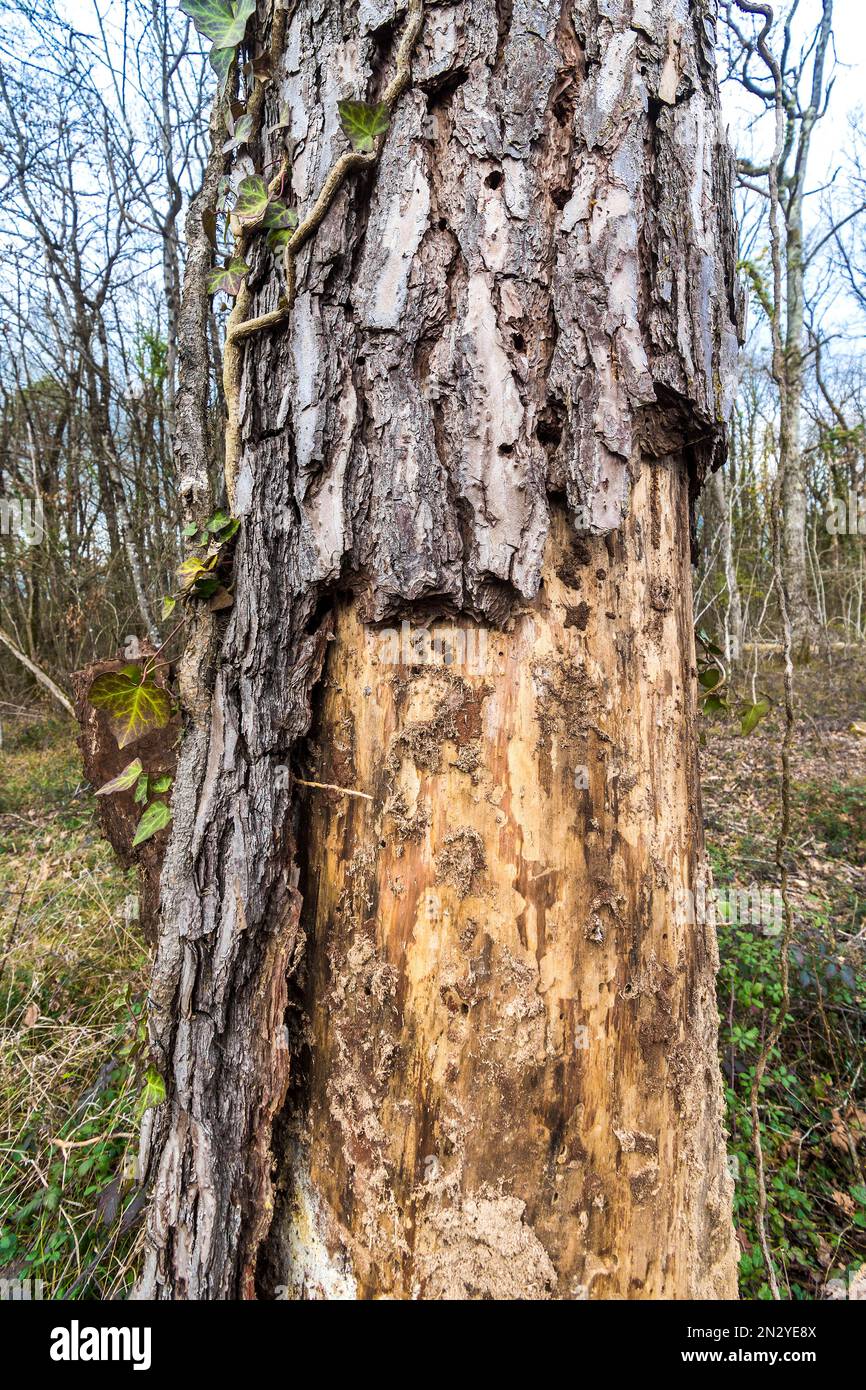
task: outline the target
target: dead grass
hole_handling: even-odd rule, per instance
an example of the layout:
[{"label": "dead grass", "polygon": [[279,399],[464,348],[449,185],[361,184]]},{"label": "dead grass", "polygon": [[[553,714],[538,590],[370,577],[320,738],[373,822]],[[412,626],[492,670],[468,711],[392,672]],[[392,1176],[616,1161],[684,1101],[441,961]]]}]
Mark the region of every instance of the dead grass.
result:
[{"label": "dead grass", "polygon": [[71,724],[29,720],[4,728],[4,745],[0,753],[0,1277],[41,1280],[43,1297],[115,1297],[128,1290],[138,1237],[129,1214],[135,1195],[132,1172],[138,1126],[137,1106],[141,1083],[146,954],[134,922],[126,921],[134,880],[122,872],[97,831],[90,792],[83,784]]}]

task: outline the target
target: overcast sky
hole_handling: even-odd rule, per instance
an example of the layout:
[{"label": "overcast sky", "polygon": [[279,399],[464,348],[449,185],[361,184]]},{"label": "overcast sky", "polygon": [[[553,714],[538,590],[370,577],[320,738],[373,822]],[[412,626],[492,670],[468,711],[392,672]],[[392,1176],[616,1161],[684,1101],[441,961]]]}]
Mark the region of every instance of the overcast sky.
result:
[{"label": "overcast sky", "polygon": [[[816,127],[813,135],[809,185],[816,186],[826,181],[832,171],[843,162],[850,147],[850,117],[866,104],[866,0],[835,0],[833,11],[835,61],[831,52],[827,70],[835,78],[828,114]],[[746,128],[758,105],[738,83],[728,82],[722,88],[723,103],[730,125],[732,143],[736,146],[750,139]],[[798,12],[796,33],[803,39],[815,31],[821,16],[821,0],[801,0]],[[772,138],[772,129],[768,121],[760,131],[759,140],[770,142]],[[776,6],[780,13],[787,12],[788,5]],[[764,75],[757,64],[753,70],[755,75]]]}]

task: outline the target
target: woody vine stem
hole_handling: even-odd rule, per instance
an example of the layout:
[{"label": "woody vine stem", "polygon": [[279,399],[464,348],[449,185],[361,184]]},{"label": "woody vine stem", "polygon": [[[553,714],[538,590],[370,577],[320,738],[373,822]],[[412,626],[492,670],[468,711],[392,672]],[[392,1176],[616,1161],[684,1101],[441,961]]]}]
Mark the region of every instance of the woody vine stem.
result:
[{"label": "woody vine stem", "polygon": [[[253,317],[248,317],[252,293],[245,278],[227,323],[223,362],[223,386],[227,412],[224,471],[229,508],[234,513],[236,482],[241,448],[240,427],[240,392],[244,343],[253,335],[287,320],[292,310],[296,291],[296,258],[321,224],[342,184],[351,172],[373,166],[378,159],[384,137],[380,133],[369,150],[354,150],[341,154],[332,166],[313,205],[283,246],[283,272],[286,292],[275,310]],[[379,108],[389,117],[396,103],[410,83],[412,54],[423,23],[423,0],[409,0],[406,17],[395,60],[395,73],[385,90]],[[273,69],[282,50],[288,18],[288,10],[278,9],[274,16],[271,41],[271,64]],[[240,229],[236,237],[234,255],[242,261],[254,237],[262,229],[266,208],[252,225]],[[265,84],[257,77],[249,108],[256,130],[260,127]],[[281,190],[289,160],[284,156],[277,174],[268,186],[268,197],[276,195]]]}]

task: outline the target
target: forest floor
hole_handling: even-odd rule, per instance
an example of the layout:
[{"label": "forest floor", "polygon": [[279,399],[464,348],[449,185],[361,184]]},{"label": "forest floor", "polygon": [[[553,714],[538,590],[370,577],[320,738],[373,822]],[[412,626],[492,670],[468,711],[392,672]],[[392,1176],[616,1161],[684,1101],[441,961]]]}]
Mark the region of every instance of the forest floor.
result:
[{"label": "forest floor", "polygon": [[5,739],[0,754],[0,1277],[30,1279],[32,1296],[123,1297],[131,1285],[137,1240],[134,1171],[144,1052],[143,1018],[147,976],[147,953],[126,904],[135,902],[133,876],[124,873],[98,831],[92,794],[83,780],[73,724],[42,717],[3,721]]},{"label": "forest floor", "polygon": [[[143,1017],[148,957],[128,908],[136,888],[99,835],[91,790],[83,783],[72,726],[37,715],[4,721],[5,742],[0,750],[0,1276],[41,1280],[45,1297],[123,1297],[130,1289],[141,1237],[133,1169],[139,1116],[148,1099]],[[866,737],[851,726],[866,722],[866,662],[840,659],[797,672],[799,723],[793,759],[793,822],[789,860],[794,917],[789,1018],[780,1046],[770,1059],[762,1094],[763,1144],[768,1175],[770,1234],[784,1297],[840,1297],[866,1257]],[[755,1178],[747,1097],[769,1016],[780,1000],[774,847],[779,811],[780,671],[767,666],[755,684],[778,702],[752,735],[742,738],[735,724],[704,720],[702,757],[705,824],[718,892],[720,1045],[726,1088],[743,1297],[769,1297],[755,1229]]]},{"label": "forest floor", "polygon": [[[792,1298],[843,1297],[866,1258],[866,766],[866,661],[837,656],[831,666],[817,662],[796,672],[797,725],[791,761],[792,821],[787,859],[793,920],[788,1021],[779,1045],[770,1058],[762,1088],[762,1141],[767,1174],[770,1245],[778,1259],[781,1294]],[[707,842],[714,873],[721,968],[718,985],[721,1057],[727,1095],[730,1161],[735,1181],[735,1221],[741,1250],[739,1287],[744,1298],[770,1297],[755,1226],[756,1184],[748,1102],[756,1063],[781,998],[779,948],[782,919],[774,852],[780,814],[779,746],[783,730],[782,677],[779,667],[765,665],[751,689],[751,677],[738,680],[749,700],[765,692],[773,699],[771,713],[745,738],[736,723],[703,719],[702,792]]]}]

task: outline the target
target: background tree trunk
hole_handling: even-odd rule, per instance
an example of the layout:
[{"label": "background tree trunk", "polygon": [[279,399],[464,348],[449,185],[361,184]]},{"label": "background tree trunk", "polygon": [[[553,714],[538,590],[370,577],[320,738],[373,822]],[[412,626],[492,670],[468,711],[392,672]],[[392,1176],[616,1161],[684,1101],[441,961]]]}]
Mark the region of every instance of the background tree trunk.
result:
[{"label": "background tree trunk", "polygon": [[[248,339],[242,380],[236,596],[215,667],[186,686],[191,730],[181,754],[150,1024],[170,1098],[142,1139],[155,1190],[141,1294],[170,1297],[293,1296],[732,1296],[736,1270],[715,1051],[714,936],[687,908],[705,878],[695,755],[688,509],[708,467],[719,459],[737,340],[729,161],[719,129],[712,6],[675,0],[510,6],[470,0],[427,10],[409,89],[397,105],[376,171],[346,184],[298,264],[298,293],[288,328]],[[271,173],[286,137],[296,204],[308,209],[341,147],[336,99],[376,96],[390,75],[399,12],[388,2],[343,7],[298,0],[267,107],[256,167]],[[477,672],[409,660],[389,669],[376,626],[445,618],[486,646],[489,664]],[[253,258],[254,313],[274,308],[280,286],[262,246]],[[373,799],[293,786],[293,777],[337,784]]]},{"label": "background tree trunk", "polygon": [[807,553],[807,512],[806,483],[801,450],[801,419],[804,384],[803,358],[804,340],[804,285],[802,203],[794,198],[787,212],[785,252],[786,312],[783,365],[786,387],[780,415],[779,465],[784,477],[782,494],[785,573],[790,599],[792,627],[798,660],[808,660],[810,648],[815,636],[816,623],[810,593]]},{"label": "background tree trunk", "polygon": [[726,660],[736,663],[741,659],[743,635],[743,620],[742,601],[734,552],[733,502],[735,494],[735,479],[725,469],[714,472],[708,480],[706,497],[709,503],[707,513],[715,528],[719,553],[718,566],[724,580],[725,592],[723,612],[723,645]]}]

